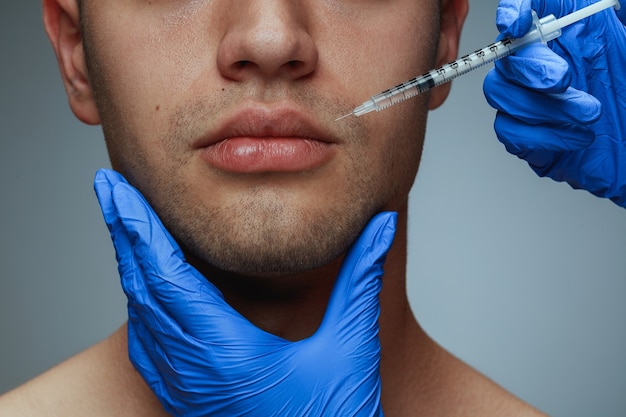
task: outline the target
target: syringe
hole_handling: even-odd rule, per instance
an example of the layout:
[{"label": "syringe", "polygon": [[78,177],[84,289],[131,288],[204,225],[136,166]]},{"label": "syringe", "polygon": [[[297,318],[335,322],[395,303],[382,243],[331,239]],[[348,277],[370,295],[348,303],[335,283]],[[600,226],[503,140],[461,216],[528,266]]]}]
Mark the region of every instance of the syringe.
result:
[{"label": "syringe", "polygon": [[373,96],[367,101],[355,108],[352,112],[338,118],[339,120],[352,115],[360,116],[373,111],[379,111],[418,95],[476,69],[486,64],[505,57],[530,44],[540,41],[544,44],[562,35],[562,28],[611,7],[619,11],[620,5],[619,0],[602,0],[558,19],[552,14],[539,19],[535,11],[532,11],[533,21],[533,27],[523,38],[506,38],[426,73]]}]

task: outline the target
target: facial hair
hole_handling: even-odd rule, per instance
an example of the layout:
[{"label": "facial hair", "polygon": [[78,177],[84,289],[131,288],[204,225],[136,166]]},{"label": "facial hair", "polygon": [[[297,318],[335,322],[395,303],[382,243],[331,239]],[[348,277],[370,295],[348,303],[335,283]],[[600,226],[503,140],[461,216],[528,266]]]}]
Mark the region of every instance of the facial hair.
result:
[{"label": "facial hair", "polygon": [[[418,166],[425,121],[425,100],[415,100],[412,105],[415,115],[410,124],[388,134],[390,139],[405,138],[404,143],[388,144],[395,151],[387,153],[381,147],[379,138],[374,138],[363,119],[352,117],[332,125],[348,151],[342,152],[343,162],[336,175],[336,187],[327,187],[318,197],[296,192],[295,181],[305,184],[315,182],[315,172],[258,175],[256,180],[238,188],[237,180],[229,182],[236,190],[226,204],[215,204],[212,197],[223,192],[199,174],[193,165],[199,158],[194,157],[190,144],[207,130],[207,126],[223,112],[237,108],[245,98],[268,103],[287,98],[311,112],[321,123],[330,124],[354,104],[345,99],[330,98],[303,85],[274,85],[269,88],[255,83],[233,86],[230,90],[209,94],[179,104],[169,112],[166,127],[155,138],[149,137],[145,126],[138,126],[128,108],[136,103],[124,103],[124,84],[108,71],[106,63],[99,62],[100,54],[86,42],[85,53],[112,165],[140,190],[183,250],[194,258],[225,271],[249,275],[276,275],[296,273],[320,267],[343,254],[373,215],[387,206],[390,200],[408,192]],[[405,174],[408,180],[397,181],[396,165],[410,167]],[[306,195],[307,202],[298,201],[298,196]],[[148,83],[145,88],[159,88]],[[315,197],[324,203],[315,204]]]},{"label": "facial hair", "polygon": [[[369,219],[381,208],[389,190],[382,192],[380,183],[374,176],[375,170],[363,169],[367,138],[366,130],[360,121],[353,120],[346,123],[342,131],[343,143],[360,144],[351,148],[356,151],[349,154],[342,169],[337,188],[325,190],[329,195],[310,196],[326,203],[302,205],[298,200],[298,193],[292,188],[294,181],[314,181],[315,173],[292,173],[287,180],[280,174],[260,174],[253,184],[247,183],[226,206],[211,206],[209,195],[221,192],[212,188],[212,184],[192,184],[179,172],[190,160],[183,157],[166,172],[156,169],[150,179],[150,186],[139,188],[150,190],[147,197],[155,207],[165,225],[185,249],[196,258],[225,271],[249,275],[286,274],[317,268],[340,256],[356,238]],[[168,155],[185,155],[184,144],[202,130],[202,120],[210,120],[215,109],[224,108],[224,103],[216,104],[209,101],[197,102],[190,106],[183,106],[173,113],[170,123],[171,130],[157,142],[164,144]],[[308,108],[322,109],[327,119],[339,113],[346,105],[308,96],[298,98],[301,102],[306,100]],[[281,186],[282,180],[291,183],[286,187]],[[141,166],[147,166],[150,162],[146,161]],[[348,185],[339,185],[346,180]]]}]

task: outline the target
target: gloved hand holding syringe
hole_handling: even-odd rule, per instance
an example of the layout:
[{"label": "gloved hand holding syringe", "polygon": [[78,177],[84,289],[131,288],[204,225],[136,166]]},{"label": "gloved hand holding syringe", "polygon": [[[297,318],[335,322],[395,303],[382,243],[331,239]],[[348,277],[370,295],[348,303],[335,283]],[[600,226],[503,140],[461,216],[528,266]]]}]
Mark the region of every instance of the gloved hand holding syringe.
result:
[{"label": "gloved hand holding syringe", "polygon": [[546,43],[561,36],[563,28],[590,16],[612,7],[619,11],[620,5],[619,0],[602,0],[558,19],[553,15],[548,15],[540,19],[533,10],[533,27],[525,36],[516,39],[508,37],[419,76],[373,96],[367,101],[355,108],[352,112],[338,118],[339,120],[352,115],[361,116],[372,111],[379,111],[423,93],[494,61],[505,57],[533,43],[539,42]]}]

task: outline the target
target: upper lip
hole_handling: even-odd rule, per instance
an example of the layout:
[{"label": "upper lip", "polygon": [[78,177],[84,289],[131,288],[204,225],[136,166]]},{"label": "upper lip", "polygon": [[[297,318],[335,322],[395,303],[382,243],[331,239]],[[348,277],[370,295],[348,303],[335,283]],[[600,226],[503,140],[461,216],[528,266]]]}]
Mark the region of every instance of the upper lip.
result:
[{"label": "upper lip", "polygon": [[195,149],[207,147],[227,139],[237,137],[282,138],[298,138],[312,140],[327,143],[338,143],[336,136],[316,123],[311,116],[292,105],[286,105],[274,106],[257,104],[245,106],[237,111],[224,117],[214,128],[210,129],[200,138],[192,144]]}]

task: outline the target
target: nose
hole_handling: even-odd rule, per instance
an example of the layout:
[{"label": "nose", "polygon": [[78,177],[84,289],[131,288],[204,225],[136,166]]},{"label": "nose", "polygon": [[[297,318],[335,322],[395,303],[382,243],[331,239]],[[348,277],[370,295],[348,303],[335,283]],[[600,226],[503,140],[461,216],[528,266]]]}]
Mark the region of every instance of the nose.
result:
[{"label": "nose", "polygon": [[307,14],[298,3],[291,0],[247,0],[232,3],[232,7],[237,9],[229,15],[230,21],[219,47],[217,59],[218,69],[224,77],[237,81],[243,81],[255,77],[261,77],[265,79],[281,78],[291,80],[301,79],[312,73],[317,65],[318,53],[316,46],[307,28]]}]

